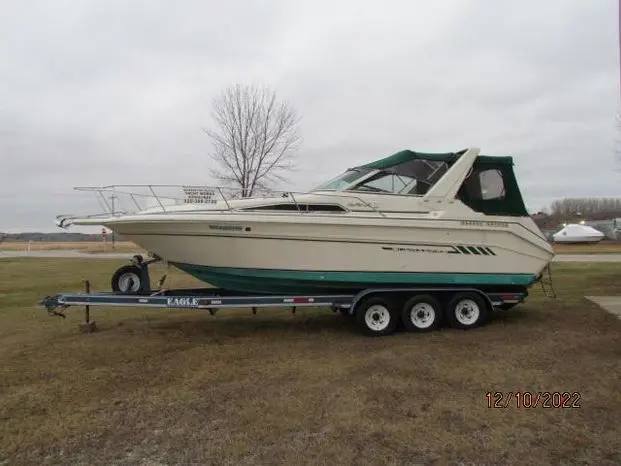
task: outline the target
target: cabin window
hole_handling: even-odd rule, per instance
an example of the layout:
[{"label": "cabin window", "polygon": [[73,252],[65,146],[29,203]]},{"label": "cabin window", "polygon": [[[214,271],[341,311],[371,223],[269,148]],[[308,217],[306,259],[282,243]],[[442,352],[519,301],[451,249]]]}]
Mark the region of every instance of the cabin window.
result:
[{"label": "cabin window", "polygon": [[333,212],[342,213],[346,211],[342,206],[331,204],[301,204],[288,203],[284,204],[275,204],[244,208],[243,211],[287,211],[318,212]]}]

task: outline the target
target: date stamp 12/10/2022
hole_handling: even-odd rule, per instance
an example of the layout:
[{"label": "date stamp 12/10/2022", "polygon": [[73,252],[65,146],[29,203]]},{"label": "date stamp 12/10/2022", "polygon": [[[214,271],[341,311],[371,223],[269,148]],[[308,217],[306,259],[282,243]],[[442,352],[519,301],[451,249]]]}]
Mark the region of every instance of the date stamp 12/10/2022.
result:
[{"label": "date stamp 12/10/2022", "polygon": [[581,403],[582,395],[578,392],[545,392],[518,391],[514,392],[486,392],[487,408],[508,408],[512,407],[519,408],[546,408],[550,409],[557,408],[581,408]]}]

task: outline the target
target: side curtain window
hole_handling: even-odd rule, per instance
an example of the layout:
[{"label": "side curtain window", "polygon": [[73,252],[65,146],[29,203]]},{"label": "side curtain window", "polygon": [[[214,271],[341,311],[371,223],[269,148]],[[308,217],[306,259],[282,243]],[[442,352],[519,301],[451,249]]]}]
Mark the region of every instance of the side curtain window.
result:
[{"label": "side curtain window", "polygon": [[462,200],[467,201],[473,201],[504,200],[506,195],[504,182],[502,172],[498,169],[485,169],[471,174],[466,180],[461,190]]},{"label": "side curtain window", "polygon": [[477,167],[466,179],[460,189],[457,197],[465,204],[477,211],[489,215],[512,215],[523,216],[528,215],[511,170],[497,167]]},{"label": "side curtain window", "polygon": [[505,199],[505,195],[506,195],[504,182],[502,174],[499,169],[488,169],[483,171],[479,172],[480,196],[479,200],[500,200]]}]

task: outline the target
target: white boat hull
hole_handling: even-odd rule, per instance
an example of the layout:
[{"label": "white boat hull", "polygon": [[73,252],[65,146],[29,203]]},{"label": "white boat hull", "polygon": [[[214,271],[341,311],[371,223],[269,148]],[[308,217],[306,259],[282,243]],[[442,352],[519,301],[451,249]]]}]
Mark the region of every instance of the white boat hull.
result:
[{"label": "white boat hull", "polygon": [[562,237],[554,238],[554,243],[575,244],[593,244],[601,242],[604,238],[604,234],[600,237],[587,236],[567,237]]},{"label": "white boat hull", "polygon": [[[176,215],[174,219],[155,214],[148,221],[143,215],[138,222],[128,218],[105,224],[123,236],[189,273],[218,286],[222,284],[212,281],[245,280],[262,276],[261,287],[270,288],[290,279],[297,283],[307,281],[308,286],[349,287],[356,286],[415,284],[530,285],[553,256],[547,242],[516,223],[496,222],[497,226],[481,229],[481,225],[469,225],[459,220],[401,218],[383,219],[381,228],[377,226],[377,218],[349,216],[345,219],[319,215],[300,215],[296,222],[289,216],[263,216],[259,222],[256,216],[245,214],[204,214],[200,216]],[[237,284],[235,288],[246,287],[247,291],[257,291],[252,284]]]}]

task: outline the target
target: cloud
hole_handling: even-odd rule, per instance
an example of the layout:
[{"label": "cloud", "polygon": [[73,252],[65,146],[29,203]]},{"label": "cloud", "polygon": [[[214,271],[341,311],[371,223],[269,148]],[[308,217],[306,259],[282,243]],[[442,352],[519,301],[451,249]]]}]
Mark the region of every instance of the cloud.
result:
[{"label": "cloud", "polygon": [[616,6],[609,2],[526,1],[507,3],[482,0],[422,2],[386,1],[244,2],[243,8],[233,3],[195,1],[174,4],[162,1],[15,2],[4,7],[0,22],[0,211],[0,230],[21,227],[52,229],[54,215],[86,207],[70,189],[76,185],[128,183],[208,183],[209,142],[201,128],[209,124],[210,101],[223,87],[236,82],[268,84],[300,110],[303,145],[288,187],[307,190],[350,166],[376,159],[402,149],[444,152],[475,145],[490,155],[514,155],[518,178],[528,205],[537,209],[561,196],[616,196],[619,177],[614,156],[619,87],[618,26]]}]

